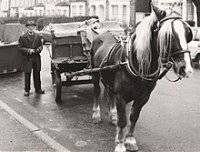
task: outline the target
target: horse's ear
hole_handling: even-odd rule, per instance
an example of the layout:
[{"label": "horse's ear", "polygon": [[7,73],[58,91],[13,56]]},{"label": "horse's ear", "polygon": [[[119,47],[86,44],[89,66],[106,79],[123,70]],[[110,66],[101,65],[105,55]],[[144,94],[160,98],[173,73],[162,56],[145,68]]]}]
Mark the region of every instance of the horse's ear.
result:
[{"label": "horse's ear", "polygon": [[160,9],[151,3],[152,9],[155,13],[158,19],[159,20],[163,19],[166,15],[166,12],[165,11]]}]

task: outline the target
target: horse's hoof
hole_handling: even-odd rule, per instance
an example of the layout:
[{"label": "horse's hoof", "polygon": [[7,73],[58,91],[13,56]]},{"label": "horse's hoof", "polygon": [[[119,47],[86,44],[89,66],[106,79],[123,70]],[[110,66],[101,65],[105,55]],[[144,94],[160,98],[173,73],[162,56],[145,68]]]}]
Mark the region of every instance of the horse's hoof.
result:
[{"label": "horse's hoof", "polygon": [[111,124],[116,125],[117,123],[117,113],[115,111],[114,113],[110,113],[110,118]]},{"label": "horse's hoof", "polygon": [[113,119],[111,121],[112,126],[113,125],[117,125],[117,120]]},{"label": "horse's hoof", "polygon": [[93,114],[92,119],[94,124],[96,124],[101,123],[101,119],[98,115],[96,118]]},{"label": "horse's hoof", "polygon": [[135,138],[133,137],[127,137],[125,141],[125,146],[128,151],[138,151],[138,149]]},{"label": "horse's hoof", "polygon": [[126,152],[126,148],[123,143],[118,143],[115,148],[115,151],[113,152]]},{"label": "horse's hoof", "polygon": [[110,121],[112,125],[116,125],[117,123],[117,117],[111,117],[110,115]]},{"label": "horse's hoof", "polygon": [[102,123],[101,122],[101,118],[97,119],[93,119],[93,123],[96,124]]},{"label": "horse's hoof", "polygon": [[101,122],[101,117],[99,112],[94,112],[92,116],[93,122],[95,124],[97,124]]}]

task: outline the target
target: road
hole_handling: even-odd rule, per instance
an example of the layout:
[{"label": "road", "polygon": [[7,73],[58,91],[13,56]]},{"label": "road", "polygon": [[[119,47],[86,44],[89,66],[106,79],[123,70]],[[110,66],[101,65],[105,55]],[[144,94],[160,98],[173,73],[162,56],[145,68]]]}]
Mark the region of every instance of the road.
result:
[{"label": "road", "polygon": [[[2,108],[0,108],[0,118],[4,123],[0,123],[0,129],[4,130],[4,134],[0,133],[1,136],[5,136],[5,138],[0,138],[0,151],[56,151],[55,144],[56,142],[71,152],[113,152],[114,147],[115,127],[109,123],[107,103],[102,103],[102,114],[103,122],[97,125],[93,125],[91,117],[92,113],[92,102],[93,98],[92,85],[82,85],[62,88],[62,103],[58,104],[54,101],[54,97],[53,88],[51,82],[49,52],[45,49],[42,53],[42,86],[47,94],[41,95],[35,94],[33,84],[30,97],[23,97],[23,73],[10,74],[5,76],[0,76],[0,100],[23,118],[38,128],[39,131],[46,135],[55,142],[53,145],[51,140],[45,141],[40,135],[36,135],[28,129],[26,125],[20,123]],[[140,152],[200,152],[200,77],[200,70],[195,70],[193,76],[189,79],[185,79],[175,83],[168,82],[165,78],[159,81],[148,103],[144,106],[136,127],[135,136],[139,146]],[[23,143],[30,143],[28,145]],[[172,75],[170,78],[174,78]]]}]

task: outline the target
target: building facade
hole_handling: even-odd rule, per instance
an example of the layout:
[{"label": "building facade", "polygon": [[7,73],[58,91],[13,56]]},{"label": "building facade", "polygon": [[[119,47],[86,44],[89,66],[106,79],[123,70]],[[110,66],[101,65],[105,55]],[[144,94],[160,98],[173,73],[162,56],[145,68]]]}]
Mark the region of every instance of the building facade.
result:
[{"label": "building facade", "polygon": [[157,0],[158,5],[162,7],[162,6],[167,7],[169,7],[173,5],[174,9],[178,12],[179,12],[181,16],[182,16],[184,20],[191,20],[197,22],[197,19],[196,8],[193,3],[192,0]]},{"label": "building facade", "polygon": [[[0,0],[0,16],[8,17],[8,16],[12,17],[33,16],[64,16],[71,17],[75,16],[94,15],[99,17],[100,21],[106,20],[123,22],[130,23],[130,0]],[[177,9],[182,16],[184,20],[192,20],[196,21],[197,20],[195,7],[191,0],[139,0],[136,3],[136,22],[141,20],[147,15],[148,15],[151,9],[150,4],[151,1],[155,4],[161,6],[170,6],[177,2]]]},{"label": "building facade", "polygon": [[89,0],[89,8],[90,10],[89,15],[98,15],[100,20],[107,20],[116,21],[129,22],[130,10],[130,0],[122,0],[124,1],[118,0]]}]

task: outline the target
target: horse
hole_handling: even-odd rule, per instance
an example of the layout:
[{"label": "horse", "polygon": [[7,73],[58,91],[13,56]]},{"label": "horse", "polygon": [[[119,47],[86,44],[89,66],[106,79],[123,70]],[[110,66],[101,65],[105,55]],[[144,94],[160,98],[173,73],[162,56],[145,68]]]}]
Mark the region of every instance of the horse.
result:
[{"label": "horse", "polygon": [[[162,71],[161,69],[166,67],[170,62],[172,68],[179,79],[190,77],[193,71],[191,64],[191,59],[187,44],[192,40],[192,33],[191,28],[174,10],[163,10],[153,5],[152,6],[152,11],[150,16],[146,17],[139,23],[134,32],[130,34],[126,44],[119,42],[112,34],[108,32],[100,34],[93,40],[91,48],[91,64],[92,68],[98,68],[103,69],[98,72],[92,74],[92,80],[94,88],[94,100],[92,118],[95,124],[101,122],[100,104],[104,96],[104,91],[107,91],[109,102],[109,113],[111,122],[116,125],[115,152],[137,151],[138,147],[134,135],[134,129],[142,108],[147,102],[159,79]],[[126,106],[129,102],[133,101],[130,113],[130,125],[127,125],[127,117]]]}]

